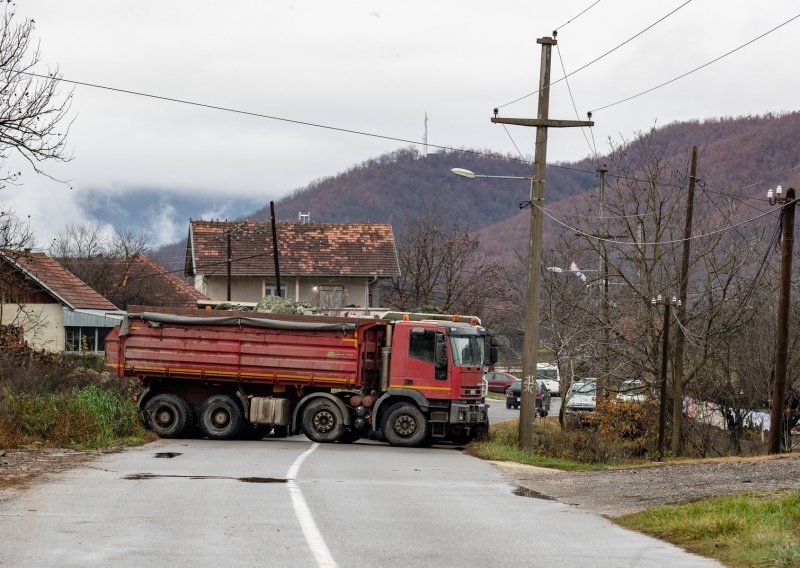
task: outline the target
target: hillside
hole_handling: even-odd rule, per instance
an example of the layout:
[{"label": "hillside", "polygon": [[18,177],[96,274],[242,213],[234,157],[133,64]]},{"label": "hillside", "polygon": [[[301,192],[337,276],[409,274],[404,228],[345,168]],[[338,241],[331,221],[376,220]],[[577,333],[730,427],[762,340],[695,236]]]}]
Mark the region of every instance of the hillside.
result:
[{"label": "hillside", "polygon": [[[276,213],[280,220],[296,220],[298,212],[310,212],[312,222],[369,222],[392,223],[396,237],[400,237],[409,221],[422,211],[435,213],[446,223],[457,222],[478,234],[486,251],[501,257],[526,249],[530,212],[517,206],[529,196],[529,183],[523,180],[467,179],[452,175],[451,168],[466,168],[485,175],[531,175],[532,166],[512,157],[470,150],[434,153],[424,156],[412,148],[398,150],[364,162],[334,176],[313,182],[276,202]],[[630,136],[615,143],[635,171],[644,160],[640,148],[658,148],[666,167],[683,173],[687,170],[691,146],[699,146],[698,176],[708,192],[734,192],[743,199],[762,199],[766,189],[779,183],[786,185],[800,180],[791,169],[800,163],[800,112],[786,114],[713,119],[675,123]],[[572,163],[550,164],[547,170],[546,207],[555,211],[581,210],[587,207],[586,192],[595,189],[597,164],[608,163],[608,156],[602,156],[595,164],[588,160]],[[155,252],[154,258],[181,258],[185,245],[179,242]],[[564,229],[549,219],[545,224],[545,240]],[[619,174],[610,165],[607,179],[609,184],[617,183]],[[268,218],[263,208],[248,215],[247,220]],[[748,189],[743,187],[760,180],[764,181]],[[634,139],[645,144],[630,144]]]}]

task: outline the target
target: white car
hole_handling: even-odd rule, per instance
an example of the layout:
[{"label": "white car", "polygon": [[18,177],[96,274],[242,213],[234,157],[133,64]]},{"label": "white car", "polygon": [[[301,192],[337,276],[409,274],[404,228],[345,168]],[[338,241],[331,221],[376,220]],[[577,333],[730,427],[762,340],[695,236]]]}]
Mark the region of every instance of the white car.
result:
[{"label": "white car", "polygon": [[617,398],[623,400],[635,402],[645,402],[648,386],[643,381],[636,379],[632,379],[623,381],[617,394]]},{"label": "white car", "polygon": [[559,396],[561,392],[560,383],[560,375],[557,365],[549,363],[537,363],[537,379],[543,382],[552,396]]},{"label": "white car", "polygon": [[567,392],[566,399],[566,410],[573,413],[586,412],[593,412],[596,408],[597,382],[597,378],[586,378],[573,381]]}]

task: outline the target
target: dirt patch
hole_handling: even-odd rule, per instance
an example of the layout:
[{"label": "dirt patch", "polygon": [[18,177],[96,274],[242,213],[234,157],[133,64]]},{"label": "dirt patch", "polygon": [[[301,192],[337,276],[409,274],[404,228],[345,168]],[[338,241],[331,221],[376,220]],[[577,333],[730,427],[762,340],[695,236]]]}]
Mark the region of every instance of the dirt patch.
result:
[{"label": "dirt patch", "polygon": [[65,449],[27,447],[13,450],[0,450],[0,500],[6,499],[18,491],[20,487],[28,484],[46,475],[60,472],[81,464],[106,451],[81,451]]},{"label": "dirt patch", "polygon": [[664,464],[654,467],[582,472],[568,472],[506,462],[492,462],[518,485],[559,501],[596,513],[612,516],[619,516],[640,511],[657,506],[743,492],[770,492],[785,488],[800,489],[800,477],[797,473],[800,462],[800,455],[792,455],[753,459],[728,459],[706,461],[700,463]]}]

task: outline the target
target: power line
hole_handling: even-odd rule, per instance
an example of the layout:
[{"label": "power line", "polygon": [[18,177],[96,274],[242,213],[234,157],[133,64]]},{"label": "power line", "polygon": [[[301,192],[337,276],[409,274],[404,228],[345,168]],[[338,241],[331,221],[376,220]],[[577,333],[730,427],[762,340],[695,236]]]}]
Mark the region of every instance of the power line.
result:
[{"label": "power line", "polygon": [[[688,0],[653,23],[610,50],[591,61],[585,64],[569,74],[551,83],[550,87],[583,70],[604,58],[652,28],[690,3],[693,0]],[[539,89],[504,104],[496,106],[497,109],[502,108],[523,100],[538,93]]]},{"label": "power line", "polygon": [[[340,132],[421,146],[426,144],[426,142],[375,133],[305,121],[217,105],[142,92],[64,78],[25,71],[19,71],[20,74],[87,87],[174,103],[181,104],[247,116]],[[456,152],[485,157],[500,157],[495,153],[427,143],[428,147],[447,151]],[[594,174],[594,172],[555,164],[545,164],[549,167]],[[532,164],[531,160],[512,158],[507,159],[527,164]],[[1,66],[0,70],[8,70]]]},{"label": "power line", "polygon": [[[568,92],[577,118],[580,120],[580,116],[576,104],[569,81],[565,79],[569,76],[567,74],[561,52],[558,44],[556,44],[556,51],[558,55]],[[598,155],[596,147],[593,148],[586,134],[586,129],[581,126],[581,131],[586,142],[589,147],[590,154],[593,154],[596,161]]]},{"label": "power line", "polygon": [[800,18],[800,14],[798,14],[766,32],[727,52],[722,55],[674,78],[641,92],[617,101],[595,109],[591,111],[592,113],[612,107],[642,96],[672,83],[712,64],[740,50],[788,24],[794,20]]},{"label": "power line", "polygon": [[769,210],[761,214],[730,226],[704,234],[692,236],[686,239],[683,238],[671,240],[651,242],[635,242],[618,241],[614,239],[590,234],[569,225],[554,216],[535,203],[531,205],[538,208],[548,217],[560,225],[574,233],[579,235],[596,241],[614,244],[621,246],[649,246],[675,244],[682,243],[687,240],[695,240],[723,233],[754,221],[774,213],[774,210]]},{"label": "power line", "polygon": [[602,0],[597,0],[576,15],[571,18],[566,22],[554,29],[554,33],[562,29],[572,22],[577,19],[588,11],[600,2]]}]

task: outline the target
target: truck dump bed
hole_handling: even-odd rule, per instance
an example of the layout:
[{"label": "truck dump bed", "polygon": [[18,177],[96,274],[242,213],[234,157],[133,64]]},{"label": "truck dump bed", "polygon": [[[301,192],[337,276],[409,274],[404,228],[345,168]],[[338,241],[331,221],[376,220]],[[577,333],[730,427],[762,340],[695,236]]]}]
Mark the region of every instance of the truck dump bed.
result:
[{"label": "truck dump bed", "polygon": [[106,339],[106,365],[120,376],[153,377],[223,381],[235,381],[279,385],[314,386],[326,388],[357,388],[378,376],[380,354],[379,342],[385,329],[385,322],[344,318],[322,318],[310,316],[277,316],[247,312],[195,312],[191,315],[172,313],[141,312],[131,313]]}]

